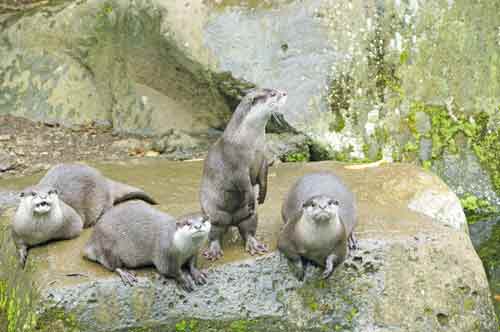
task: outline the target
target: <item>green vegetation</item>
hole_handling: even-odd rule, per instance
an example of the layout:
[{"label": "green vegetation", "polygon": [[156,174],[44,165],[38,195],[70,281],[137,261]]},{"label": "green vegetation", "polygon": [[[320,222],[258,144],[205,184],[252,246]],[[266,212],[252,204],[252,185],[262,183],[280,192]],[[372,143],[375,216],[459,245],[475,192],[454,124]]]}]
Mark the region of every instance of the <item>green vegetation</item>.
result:
[{"label": "green vegetation", "polygon": [[468,224],[472,224],[480,220],[484,220],[488,216],[499,212],[497,208],[489,203],[488,201],[479,198],[474,195],[470,194],[464,194],[460,199],[462,206],[467,217]]},{"label": "green vegetation", "polygon": [[[479,128],[474,138],[473,150],[484,168],[489,172],[492,183],[497,193],[500,193],[500,158],[497,157],[500,156],[500,129],[493,131],[488,131],[488,126],[489,118],[487,114],[483,112],[476,116],[475,120]],[[500,112],[500,106],[498,106],[497,112]]]},{"label": "green vegetation", "polygon": [[0,331],[5,332],[79,332],[78,324],[73,316],[68,314],[61,309],[54,308],[47,310],[40,310],[40,296],[37,288],[32,279],[32,269],[29,265],[25,270],[19,265],[16,250],[11,238],[9,229],[5,226],[0,225]]},{"label": "green vegetation", "polygon": [[[495,131],[488,130],[489,117],[487,113],[481,112],[473,116],[467,116],[466,114],[458,112],[452,116],[444,106],[428,105],[418,102],[414,102],[411,106],[411,110],[406,120],[406,125],[412,134],[414,140],[407,142],[403,149],[403,153],[407,154],[416,152],[420,149],[419,142],[422,137],[429,138],[432,140],[432,160],[422,160],[424,167],[430,168],[433,160],[441,158],[444,151],[451,153],[458,153],[463,146],[467,146],[475,153],[481,164],[488,172],[495,190],[500,194],[500,160],[498,157],[500,154],[500,129]],[[416,126],[416,115],[419,111],[425,113],[429,116],[431,123],[431,127],[429,133],[418,133]]]},{"label": "green vegetation", "polygon": [[0,331],[9,332],[25,332],[34,331],[37,321],[36,308],[38,297],[38,293],[31,280],[30,271],[23,271],[18,262],[16,250],[10,238],[8,230],[5,226],[0,226]]},{"label": "green vegetation", "polygon": [[296,152],[285,155],[282,160],[282,161],[287,162],[307,162],[309,159],[309,153],[307,152]]}]

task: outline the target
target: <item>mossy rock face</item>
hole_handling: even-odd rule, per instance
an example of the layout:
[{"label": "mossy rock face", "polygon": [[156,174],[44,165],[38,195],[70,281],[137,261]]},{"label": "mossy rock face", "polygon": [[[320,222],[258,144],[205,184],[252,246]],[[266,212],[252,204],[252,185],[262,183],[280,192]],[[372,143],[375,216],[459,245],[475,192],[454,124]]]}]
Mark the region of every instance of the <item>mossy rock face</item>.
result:
[{"label": "mossy rock face", "polygon": [[[322,121],[316,121],[312,127],[318,140],[330,146],[338,153],[345,151],[339,157],[349,160],[370,159],[385,159],[418,163],[437,172],[460,195],[470,193],[487,200],[492,204],[500,206],[499,193],[498,159],[492,155],[498,155],[500,112],[498,69],[500,65],[498,28],[496,14],[500,8],[498,2],[471,2],[460,0],[451,2],[428,2],[420,4],[380,1],[355,1],[324,6],[320,14],[322,21],[330,30],[330,36],[340,53],[348,55],[345,60],[341,59],[332,64],[332,76],[329,82],[329,99],[330,111],[323,114]],[[460,180],[450,176],[457,163],[466,167]],[[485,174],[479,184],[474,182],[479,172]],[[464,50],[476,49],[473,53]],[[479,41],[477,35],[483,36]]]},{"label": "mossy rock face", "polygon": [[165,33],[172,29],[166,9],[156,1],[109,1],[66,2],[59,5],[37,7],[10,19],[9,24],[1,33],[0,48],[3,56],[0,62],[0,113],[9,113],[43,121],[56,122],[68,125],[90,122],[106,122],[112,124],[115,130],[150,135],[162,134],[166,130],[173,128],[193,132],[203,132],[210,128],[222,128],[230,115],[230,109],[221,90],[231,93],[239,81],[225,79],[223,85],[219,76],[213,75],[208,66],[192,58],[179,42]]},{"label": "mossy rock face", "polygon": [[[164,280],[149,268],[137,271],[139,282],[133,287],[124,286],[119,278],[96,264],[83,259],[81,252],[92,231],[87,228],[78,239],[50,243],[30,250],[29,264],[35,266],[35,278],[42,287],[45,299],[72,314],[82,331],[267,331],[374,331],[388,329],[416,331],[497,331],[497,325],[485,272],[468,236],[466,220],[458,199],[439,178],[414,166],[401,164],[363,167],[331,162],[313,163],[282,163],[270,168],[268,193],[265,204],[259,206],[259,225],[257,236],[270,246],[272,253],[257,259],[246,254],[240,241],[224,240],[224,258],[214,264],[200,258],[200,265],[208,270],[208,283],[188,294],[180,290],[172,280]],[[358,225],[356,229],[360,248],[352,253],[347,261],[338,266],[330,279],[322,281],[320,268],[309,267],[304,283],[296,280],[285,259],[275,252],[277,240],[282,224],[280,213],[282,199],[294,181],[304,174],[316,171],[334,171],[356,194],[358,210]],[[162,160],[144,160],[124,165],[106,164],[95,165],[107,176],[143,188],[161,203],[158,208],[174,215],[181,215],[199,209],[197,195],[203,162],[170,162]],[[15,192],[39,177],[0,181],[0,187]],[[71,319],[56,324],[72,327]],[[10,211],[0,221],[7,222],[14,211]]]}]

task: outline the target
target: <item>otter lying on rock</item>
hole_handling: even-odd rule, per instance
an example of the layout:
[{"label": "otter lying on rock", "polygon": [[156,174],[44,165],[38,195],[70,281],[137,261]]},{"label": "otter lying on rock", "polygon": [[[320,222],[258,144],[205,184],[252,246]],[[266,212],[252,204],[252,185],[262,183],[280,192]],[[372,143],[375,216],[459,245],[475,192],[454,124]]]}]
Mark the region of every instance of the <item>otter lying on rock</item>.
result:
[{"label": "otter lying on rock", "polygon": [[198,251],[208,237],[211,225],[207,218],[198,213],[182,216],[176,220],[171,216],[156,209],[142,201],[130,201],[118,205],[106,212],[94,229],[93,233],[84,250],[84,256],[90,260],[100,263],[107,269],[118,273],[125,284],[131,285],[137,281],[133,275],[121,268],[133,268],[154,265],[160,274],[167,277],[175,278],[181,287],[187,291],[193,291],[193,284],[188,275],[188,273],[197,285],[206,284],[206,274],[196,268]]},{"label": "otter lying on rock", "polygon": [[357,246],[353,231],[356,224],[355,197],[338,177],[331,173],[322,172],[308,174],[300,178],[287,194],[282,207],[282,215],[285,225],[279,237],[278,248],[288,259],[293,266],[298,279],[303,280],[305,272],[304,262],[309,261],[325,268],[322,278],[328,278],[336,266],[344,261],[349,249],[353,249]]},{"label": "otter lying on rock", "polygon": [[287,93],[274,89],[256,89],[247,94],[242,100],[235,111],[223,134],[210,149],[205,160],[200,193],[200,198],[202,211],[209,216],[212,223],[212,227],[209,237],[209,248],[204,254],[208,259],[215,260],[223,255],[221,247],[222,236],[230,226],[237,226],[241,236],[245,242],[246,250],[252,254],[267,252],[267,247],[257,241],[255,237],[257,226],[257,219],[256,206],[264,202],[267,191],[267,178],[268,164],[264,155],[265,145],[265,127],[273,112],[277,111],[286,103]]},{"label": "otter lying on rock", "polygon": [[24,189],[20,195],[20,202],[14,217],[12,225],[13,237],[19,252],[21,264],[25,264],[28,248],[40,244],[53,240],[74,238],[80,234],[83,228],[93,226],[105,211],[109,209],[115,204],[131,199],[141,199],[152,204],[157,204],[154,200],[140,189],[108,179],[97,170],[91,167],[80,164],[59,164],[50,169],[37,185]]}]

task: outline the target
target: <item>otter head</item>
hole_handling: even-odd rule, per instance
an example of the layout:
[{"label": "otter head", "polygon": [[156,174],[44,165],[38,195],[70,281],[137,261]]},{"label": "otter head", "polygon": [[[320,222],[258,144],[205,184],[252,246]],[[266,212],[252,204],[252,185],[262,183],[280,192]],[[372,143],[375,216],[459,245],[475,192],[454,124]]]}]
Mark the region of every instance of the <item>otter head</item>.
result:
[{"label": "otter head", "polygon": [[20,203],[19,208],[24,210],[29,213],[32,214],[40,215],[49,213],[52,209],[54,205],[58,203],[58,193],[56,189],[51,187],[30,187],[23,190],[20,194]]},{"label": "otter head", "polygon": [[320,196],[315,196],[306,201],[303,205],[303,214],[308,218],[306,219],[311,220],[316,223],[327,223],[331,221],[335,221],[338,219],[339,211],[339,201],[335,199],[328,196],[322,195],[318,195]]},{"label": "otter head", "polygon": [[253,89],[244,96],[234,113],[225,131],[230,135],[235,135],[243,130],[247,134],[255,130],[256,132],[264,131],[267,122],[271,116],[280,110],[287,100],[287,92],[276,89],[265,89]]},{"label": "otter head", "polygon": [[177,223],[176,237],[190,239],[195,242],[202,241],[206,240],[210,231],[211,225],[208,217],[201,214],[192,214],[180,218],[180,219]]}]

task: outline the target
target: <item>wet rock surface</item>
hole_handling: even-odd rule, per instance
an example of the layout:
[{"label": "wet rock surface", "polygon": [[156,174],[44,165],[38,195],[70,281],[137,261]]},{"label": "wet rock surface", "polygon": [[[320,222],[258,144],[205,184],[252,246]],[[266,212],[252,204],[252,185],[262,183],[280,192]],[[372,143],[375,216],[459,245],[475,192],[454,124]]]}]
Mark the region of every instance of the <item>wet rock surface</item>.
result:
[{"label": "wet rock surface", "polygon": [[[282,198],[295,179],[306,172],[322,170],[335,171],[354,191],[358,200],[359,224],[356,230],[360,246],[345,263],[338,267],[328,281],[320,281],[320,269],[311,268],[303,284],[294,279],[285,260],[276,252],[255,259],[245,253],[239,240],[234,241],[229,233],[225,240],[223,260],[214,264],[201,260],[201,266],[209,270],[209,283],[189,294],[180,291],[171,280],[165,280],[149,269],[138,270],[139,284],[135,287],[125,287],[117,276],[82,258],[81,251],[91,232],[87,229],[78,239],[53,243],[30,250],[30,264],[36,265],[36,277],[50,302],[75,313],[86,331],[133,331],[139,327],[153,330],[172,329],[178,324],[194,327],[207,331],[246,329],[250,331],[475,331],[496,331],[496,320],[483,267],[466,232],[465,218],[462,211],[450,211],[451,222],[425,210],[425,205],[409,206],[429,191],[450,210],[459,208],[451,200],[459,201],[436,176],[409,165],[397,164],[374,167],[361,167],[329,162],[281,164],[270,169],[268,200],[259,208],[260,222],[258,236],[274,250],[281,225],[279,213]],[[108,176],[143,188],[160,202],[159,208],[173,215],[199,210],[198,193],[202,162],[170,162],[158,160],[103,163],[96,165]],[[38,176],[0,181],[0,187],[13,192],[37,180]]]}]

